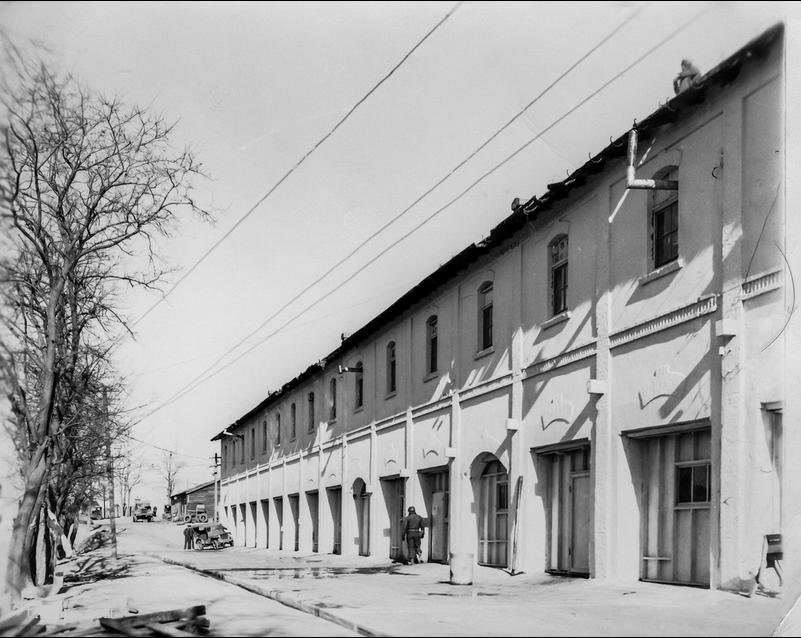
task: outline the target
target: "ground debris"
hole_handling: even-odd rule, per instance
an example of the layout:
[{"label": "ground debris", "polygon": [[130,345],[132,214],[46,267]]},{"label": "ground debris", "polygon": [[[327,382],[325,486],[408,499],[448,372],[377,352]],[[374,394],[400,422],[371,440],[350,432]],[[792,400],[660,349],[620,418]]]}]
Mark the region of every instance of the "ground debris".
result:
[{"label": "ground debris", "polygon": [[205,616],[206,611],[205,604],[191,607],[116,618],[102,618],[80,623],[42,625],[38,616],[31,616],[25,611],[0,618],[0,633],[4,636],[35,636],[39,637],[60,636],[135,636],[189,636],[204,635],[209,632],[210,621]]}]

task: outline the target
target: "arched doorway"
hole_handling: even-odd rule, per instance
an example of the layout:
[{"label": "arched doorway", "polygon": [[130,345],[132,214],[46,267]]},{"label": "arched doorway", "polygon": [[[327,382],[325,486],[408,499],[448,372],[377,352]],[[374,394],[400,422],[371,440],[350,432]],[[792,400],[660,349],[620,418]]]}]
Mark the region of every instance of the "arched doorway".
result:
[{"label": "arched doorway", "polygon": [[478,532],[478,564],[505,568],[508,563],[509,483],[507,470],[495,456],[488,454],[477,464],[480,471],[476,487],[478,506],[477,514]]},{"label": "arched doorway", "polygon": [[367,491],[365,482],[360,478],[353,483],[353,495],[355,503],[355,509],[356,513],[359,554],[363,556],[369,556],[369,531],[370,509],[370,495]]}]

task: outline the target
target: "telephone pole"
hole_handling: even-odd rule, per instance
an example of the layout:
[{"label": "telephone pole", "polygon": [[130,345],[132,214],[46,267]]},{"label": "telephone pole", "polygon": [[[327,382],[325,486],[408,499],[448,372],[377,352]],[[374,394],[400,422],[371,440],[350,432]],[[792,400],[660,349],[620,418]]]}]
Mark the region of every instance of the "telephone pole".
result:
[{"label": "telephone pole", "polygon": [[107,472],[110,489],[109,501],[110,509],[109,515],[110,525],[110,529],[113,551],[113,558],[118,559],[116,533],[114,481],[113,459],[111,451],[111,428],[108,405],[107,389],[104,387],[103,392],[105,412],[107,467]]},{"label": "telephone pole", "polygon": [[214,507],[213,522],[219,522],[219,516],[218,487],[218,469],[216,469],[220,466],[219,457],[215,451],[214,458],[213,472],[214,486]]}]

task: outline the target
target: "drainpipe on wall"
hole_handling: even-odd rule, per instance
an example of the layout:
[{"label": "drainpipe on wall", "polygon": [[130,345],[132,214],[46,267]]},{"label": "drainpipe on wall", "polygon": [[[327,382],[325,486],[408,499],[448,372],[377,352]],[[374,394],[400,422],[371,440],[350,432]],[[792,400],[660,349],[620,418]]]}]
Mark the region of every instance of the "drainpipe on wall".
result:
[{"label": "drainpipe on wall", "polygon": [[626,177],[626,189],[633,189],[658,190],[678,190],[678,181],[672,180],[637,179],[635,175],[635,167],[638,137],[636,128],[632,128],[629,133],[628,142],[628,161]]}]

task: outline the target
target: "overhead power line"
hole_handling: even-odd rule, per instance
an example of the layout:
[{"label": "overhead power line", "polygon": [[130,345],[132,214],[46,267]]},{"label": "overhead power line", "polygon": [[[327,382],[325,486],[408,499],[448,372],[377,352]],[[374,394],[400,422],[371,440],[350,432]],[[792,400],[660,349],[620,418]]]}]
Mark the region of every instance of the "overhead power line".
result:
[{"label": "overhead power line", "polygon": [[306,293],[324,280],[374,239],[407,214],[418,204],[473,158],[516,121],[530,108],[540,100],[572,71],[605,44],[650,4],[648,3],[635,10],[610,32],[580,57],[545,88],[541,91],[511,118],[493,133],[469,154],[420,195],[410,204],[362,241],[345,255],[266,318],[250,332],[222,354],[202,372],[186,385],[190,385],[213,369],[227,356],[245,343]]},{"label": "overhead power line", "polygon": [[[212,372],[212,368],[240,345],[255,333],[250,334],[225,353],[211,366],[198,375],[151,412],[148,416],[168,406],[235,363],[282,330],[306,312],[332,295],[392,249],[458,201],[479,184],[518,155],[552,129],[653,53],[689,27],[715,5],[708,5],[651,47],[632,62],[535,135],[474,181],[455,197],[435,211],[372,258],[332,289],[305,307],[276,329],[268,334],[222,367]],[[278,313],[272,313],[271,318],[275,317]],[[267,323],[263,322],[261,327]]]},{"label": "overhead power line", "polygon": [[361,105],[400,68],[413,53],[443,24],[456,12],[463,2],[459,1],[455,4],[448,13],[433,26],[381,79],[340,118],[332,128],[321,138],[276,182],[271,186],[269,190],[216,241],[207,249],[200,256],[186,272],[174,282],[170,288],[137,319],[131,324],[132,328],[139,324],[189,277],[245,220],[249,218],[262,203],[266,200],[324,143],[330,138]]}]

